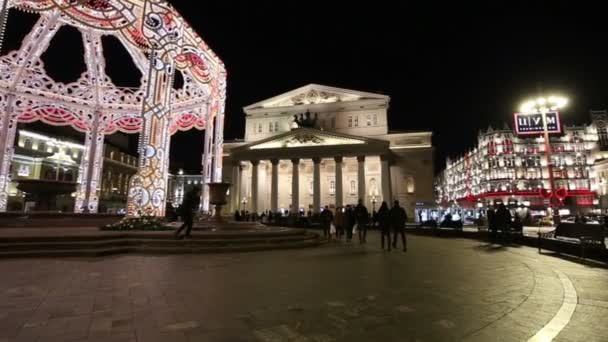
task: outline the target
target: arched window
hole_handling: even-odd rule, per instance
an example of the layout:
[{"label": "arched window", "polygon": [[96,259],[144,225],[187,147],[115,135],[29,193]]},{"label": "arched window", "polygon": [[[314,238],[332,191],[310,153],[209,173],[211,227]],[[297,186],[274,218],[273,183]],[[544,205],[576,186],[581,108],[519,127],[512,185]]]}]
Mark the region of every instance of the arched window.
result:
[{"label": "arched window", "polygon": [[43,152],[47,152],[47,148],[46,143],[42,141],[38,145],[38,150]]},{"label": "arched window", "polygon": [[377,196],[378,194],[377,182],[375,178],[371,178],[370,181],[370,194],[374,196]]},{"label": "arched window", "polygon": [[32,143],[31,139],[27,138],[24,143],[24,148],[28,149],[32,149]]},{"label": "arched window", "polygon": [[412,194],[415,192],[415,186],[414,177],[412,176],[407,176],[406,181],[406,187],[407,193]]}]

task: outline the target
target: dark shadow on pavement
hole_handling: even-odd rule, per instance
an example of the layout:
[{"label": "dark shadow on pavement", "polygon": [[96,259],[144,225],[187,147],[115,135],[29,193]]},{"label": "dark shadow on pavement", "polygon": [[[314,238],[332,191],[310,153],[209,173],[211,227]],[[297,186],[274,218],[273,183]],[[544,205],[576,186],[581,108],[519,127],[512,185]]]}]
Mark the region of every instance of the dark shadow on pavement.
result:
[{"label": "dark shadow on pavement", "polygon": [[544,250],[538,254],[558,258],[567,261],[594,268],[608,269],[608,264],[603,262],[591,259],[582,259],[581,257],[573,255]]}]

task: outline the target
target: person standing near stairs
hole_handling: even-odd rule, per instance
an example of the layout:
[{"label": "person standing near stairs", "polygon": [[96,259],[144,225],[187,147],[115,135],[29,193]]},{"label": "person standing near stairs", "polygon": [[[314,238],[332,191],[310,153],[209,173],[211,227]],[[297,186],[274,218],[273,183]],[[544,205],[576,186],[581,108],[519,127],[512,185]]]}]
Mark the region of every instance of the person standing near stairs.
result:
[{"label": "person standing near stairs", "polygon": [[181,231],[186,227],[185,237],[188,238],[191,236],[191,231],[193,224],[194,215],[198,209],[200,203],[201,189],[198,187],[193,187],[184,197],[184,199],[179,209],[178,210],[183,222],[182,226],[176,230],[174,234],[177,239]]}]

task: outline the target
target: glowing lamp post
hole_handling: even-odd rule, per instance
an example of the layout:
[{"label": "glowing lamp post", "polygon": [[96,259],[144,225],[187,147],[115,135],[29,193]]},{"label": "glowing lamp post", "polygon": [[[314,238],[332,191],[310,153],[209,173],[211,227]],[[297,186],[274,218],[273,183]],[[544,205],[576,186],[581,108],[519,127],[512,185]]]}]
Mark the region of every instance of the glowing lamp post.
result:
[{"label": "glowing lamp post", "polygon": [[372,206],[372,212],[375,212],[375,207],[377,202],[377,198],[376,195],[372,195],[372,200],[371,198]]},{"label": "glowing lamp post", "polygon": [[[523,103],[520,109],[520,112],[526,114],[541,114],[542,118],[543,130],[544,137],[545,153],[549,176],[550,194],[550,205],[552,209],[554,218],[558,215],[556,210],[557,204],[555,201],[556,195],[554,186],[553,167],[551,160],[550,148],[549,131],[548,126],[547,113],[552,112],[556,112],[568,104],[568,98],[557,96],[549,96],[548,98],[540,97],[536,99],[527,101]],[[555,218],[553,222],[557,223]]]}]

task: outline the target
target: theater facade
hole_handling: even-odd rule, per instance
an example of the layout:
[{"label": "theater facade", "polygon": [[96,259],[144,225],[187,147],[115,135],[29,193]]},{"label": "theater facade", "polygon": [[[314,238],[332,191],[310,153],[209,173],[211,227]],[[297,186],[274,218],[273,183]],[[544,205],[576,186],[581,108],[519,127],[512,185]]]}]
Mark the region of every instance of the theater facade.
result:
[{"label": "theater facade", "polygon": [[[232,184],[229,193],[229,205],[224,207],[229,211],[242,210],[260,213],[267,211],[287,213],[304,212],[318,213],[325,206],[332,208],[356,203],[361,198],[370,210],[379,208],[382,201],[399,200],[411,216],[417,209],[433,203],[433,149],[430,132],[390,132],[387,114],[390,101],[389,96],[311,84],[259,102],[244,108],[246,120],[244,140],[224,142],[223,180]],[[407,114],[399,113],[399,118],[407,121]]]}]

